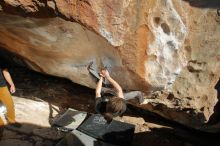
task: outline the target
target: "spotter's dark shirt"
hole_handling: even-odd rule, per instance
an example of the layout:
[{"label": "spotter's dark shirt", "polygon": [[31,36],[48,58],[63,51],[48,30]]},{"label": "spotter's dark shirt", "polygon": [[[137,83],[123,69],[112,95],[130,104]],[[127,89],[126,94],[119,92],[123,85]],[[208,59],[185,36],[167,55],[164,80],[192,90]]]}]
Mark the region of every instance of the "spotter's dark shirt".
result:
[{"label": "spotter's dark shirt", "polygon": [[2,71],[7,68],[5,67],[7,66],[3,65],[0,61],[0,87],[3,87],[7,85],[5,79],[3,75],[3,72]]}]

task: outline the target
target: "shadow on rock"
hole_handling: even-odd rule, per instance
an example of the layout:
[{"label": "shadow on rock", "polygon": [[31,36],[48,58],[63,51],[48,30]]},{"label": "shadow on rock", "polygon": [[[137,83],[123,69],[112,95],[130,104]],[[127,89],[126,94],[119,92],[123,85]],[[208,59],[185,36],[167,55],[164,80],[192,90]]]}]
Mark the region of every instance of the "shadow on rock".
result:
[{"label": "shadow on rock", "polygon": [[[129,106],[131,110],[131,111],[126,113],[127,116],[142,117],[143,117],[145,123],[143,124],[150,129],[143,132],[135,133],[134,139],[132,145],[137,145],[137,142],[140,142],[139,145],[152,146],[150,145],[169,146],[177,146],[181,145],[192,146],[202,146],[209,145],[216,146],[220,145],[220,133],[212,133],[204,132],[190,128],[173,121],[168,120],[158,115],[148,111],[140,109],[135,108],[137,107]],[[136,111],[136,113],[135,114],[131,112],[132,111]],[[136,126],[137,127],[138,123]]]},{"label": "shadow on rock", "polygon": [[58,132],[56,128],[44,127],[32,124],[26,123],[21,123],[22,125],[23,126],[19,128],[13,127],[9,125],[5,127],[4,126],[4,130],[2,133],[2,137],[0,143],[1,146],[22,146],[37,146],[35,145],[44,146],[52,146],[56,144],[59,140],[65,136],[65,135],[66,134],[59,131]]},{"label": "shadow on rock", "polygon": [[199,135],[196,136],[189,132],[176,130],[177,129],[167,128],[152,128],[151,131],[139,133],[136,133],[133,140],[132,146],[140,145],[141,146],[153,146],[151,145],[160,146],[204,146],[210,145],[213,146],[219,146],[220,142],[219,140],[219,136],[217,136],[213,134],[211,139],[209,138],[211,137],[203,134],[199,136]]},{"label": "shadow on rock", "polygon": [[208,121],[208,125],[212,125],[217,123],[220,122],[220,78],[215,87],[215,88],[217,91],[217,95],[218,101],[214,108],[214,113],[210,118],[209,123]]},{"label": "shadow on rock", "polygon": [[218,0],[184,0],[182,1],[188,2],[191,6],[195,7],[204,8],[213,8],[220,9],[220,1]]}]

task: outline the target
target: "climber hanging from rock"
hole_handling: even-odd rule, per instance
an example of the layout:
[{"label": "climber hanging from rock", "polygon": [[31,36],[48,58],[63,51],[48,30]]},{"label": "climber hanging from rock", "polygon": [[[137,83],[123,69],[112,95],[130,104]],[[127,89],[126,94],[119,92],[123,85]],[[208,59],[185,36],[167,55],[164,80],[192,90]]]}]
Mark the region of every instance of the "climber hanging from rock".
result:
[{"label": "climber hanging from rock", "polygon": [[[122,116],[123,114],[126,110],[126,102],[124,101],[137,98],[139,101],[139,103],[143,103],[144,99],[143,97],[143,93],[139,91],[132,91],[127,93],[123,93],[123,91],[121,87],[110,75],[107,69],[108,68],[102,68],[100,72],[99,73],[92,67],[93,63],[90,63],[89,67],[88,65],[88,70],[90,74],[98,80],[98,82],[96,88],[96,103],[95,108],[96,112],[102,114],[109,123],[113,118],[118,116]],[[106,86],[107,86],[107,80],[113,87],[113,89],[102,87],[102,83],[103,84]]]}]

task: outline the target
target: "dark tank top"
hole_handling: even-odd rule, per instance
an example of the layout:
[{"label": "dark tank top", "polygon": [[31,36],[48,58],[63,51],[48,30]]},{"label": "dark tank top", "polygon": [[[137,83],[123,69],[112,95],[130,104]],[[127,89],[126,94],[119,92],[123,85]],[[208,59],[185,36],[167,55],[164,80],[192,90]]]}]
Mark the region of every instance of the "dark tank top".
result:
[{"label": "dark tank top", "polygon": [[5,79],[3,75],[3,72],[2,72],[6,67],[1,61],[0,63],[0,87],[3,87],[7,85]]}]

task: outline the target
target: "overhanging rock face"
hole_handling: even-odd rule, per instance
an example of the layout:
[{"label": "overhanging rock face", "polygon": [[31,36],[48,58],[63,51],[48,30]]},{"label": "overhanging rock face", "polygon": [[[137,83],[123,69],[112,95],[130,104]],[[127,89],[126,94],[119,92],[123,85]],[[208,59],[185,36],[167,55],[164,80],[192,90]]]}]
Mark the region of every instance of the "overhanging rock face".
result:
[{"label": "overhanging rock face", "polygon": [[[154,96],[158,98],[152,100],[142,107],[155,112],[167,118],[197,129],[204,129],[203,125],[208,122],[214,111],[218,111],[215,106],[218,101],[215,86],[219,80],[220,68],[220,42],[219,38],[220,34],[220,13],[217,9],[220,4],[219,0],[214,0],[208,3],[205,1],[191,2],[180,0],[150,0],[146,1],[130,0],[112,0],[108,1],[98,0],[83,0],[85,1],[71,0],[67,1],[63,0],[46,1],[30,0],[26,1],[20,0],[4,0],[0,2],[1,6],[0,21],[0,46],[22,57],[28,66],[37,71],[70,79],[74,82],[93,88],[95,87],[95,83],[89,75],[86,68],[89,63],[93,62],[94,68],[98,69],[104,65],[108,66],[110,71],[115,79],[122,85],[124,89],[141,90],[148,93],[156,91],[164,91]],[[153,108],[162,104],[159,109]]]},{"label": "overhanging rock face", "polygon": [[118,51],[114,48],[105,40],[98,35],[77,23],[68,22],[59,18],[38,19],[34,18],[25,18],[18,16],[14,16],[2,14],[1,17],[1,35],[3,47],[8,49],[12,52],[24,58],[25,61],[29,67],[37,71],[57,76],[69,78],[74,82],[90,87],[95,87],[95,83],[89,74],[87,68],[92,61],[94,69],[97,69],[101,66],[107,66],[111,71],[115,73],[114,76],[119,79],[124,80],[123,86],[126,88],[137,88],[142,86],[137,81],[136,84],[131,81],[126,79],[125,77],[134,78],[131,74],[122,64],[122,60]]}]

